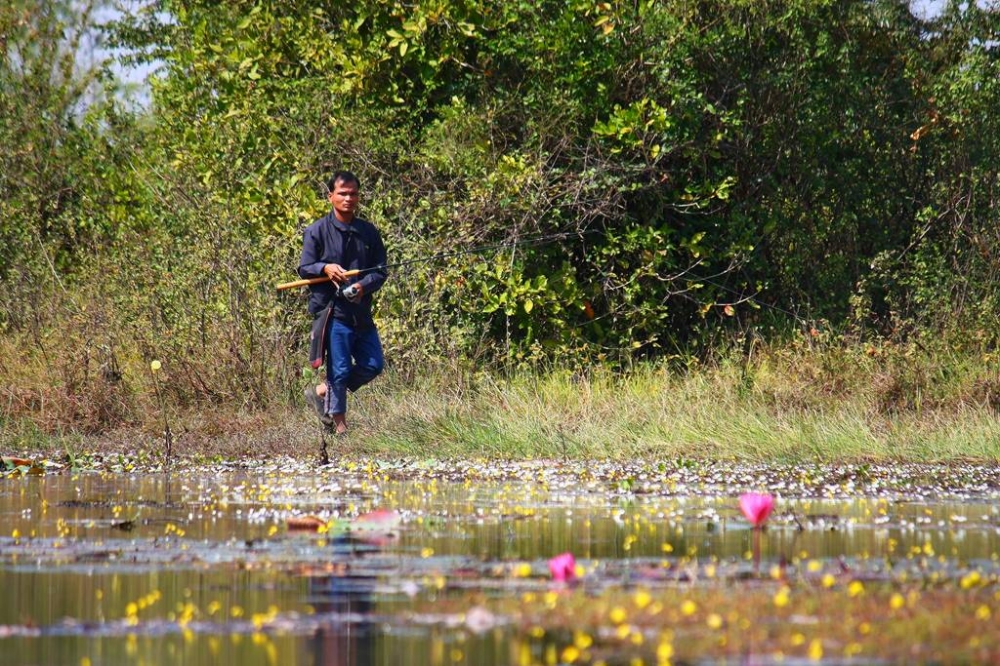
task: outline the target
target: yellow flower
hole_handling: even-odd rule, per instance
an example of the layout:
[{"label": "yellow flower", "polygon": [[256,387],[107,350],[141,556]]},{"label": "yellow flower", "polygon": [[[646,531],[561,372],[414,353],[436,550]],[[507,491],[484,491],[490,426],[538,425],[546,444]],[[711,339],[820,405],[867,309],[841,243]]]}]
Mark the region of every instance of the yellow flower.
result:
[{"label": "yellow flower", "polygon": [[694,601],[689,600],[685,600],[681,605],[681,611],[684,615],[689,616],[693,614],[697,611],[697,606]]},{"label": "yellow flower", "polygon": [[810,644],[808,650],[809,658],[814,661],[820,661],[823,657],[823,649],[821,641],[818,639],[814,639]]},{"label": "yellow flower", "polygon": [[561,659],[562,663],[573,663],[578,659],[580,655],[580,651],[576,647],[571,645],[566,647],[562,652]]},{"label": "yellow flower", "polygon": [[864,586],[862,582],[855,580],[850,583],[848,587],[848,593],[850,597],[856,597],[864,593]]},{"label": "yellow flower", "polygon": [[789,602],[790,589],[784,586],[779,589],[777,593],[774,595],[773,600],[774,605],[780,608],[786,606]]},{"label": "yellow flower", "polygon": [[981,574],[977,571],[971,571],[962,578],[960,582],[961,589],[967,589],[979,585],[981,581]]},{"label": "yellow flower", "polygon": [[892,610],[897,610],[901,608],[905,605],[905,600],[902,595],[898,593],[894,593],[890,599],[890,606]]},{"label": "yellow flower", "polygon": [[156,372],[160,370],[162,366],[160,361],[158,360],[153,360],[150,365],[151,371],[155,373]]}]

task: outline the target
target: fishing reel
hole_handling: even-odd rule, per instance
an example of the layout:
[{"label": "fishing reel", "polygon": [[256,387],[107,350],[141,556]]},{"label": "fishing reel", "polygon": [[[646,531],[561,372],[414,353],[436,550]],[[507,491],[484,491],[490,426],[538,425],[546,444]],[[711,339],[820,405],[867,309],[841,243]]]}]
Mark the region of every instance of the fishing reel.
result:
[{"label": "fishing reel", "polygon": [[340,296],[352,302],[360,296],[362,289],[359,283],[354,283],[349,285],[341,287],[339,291]]}]

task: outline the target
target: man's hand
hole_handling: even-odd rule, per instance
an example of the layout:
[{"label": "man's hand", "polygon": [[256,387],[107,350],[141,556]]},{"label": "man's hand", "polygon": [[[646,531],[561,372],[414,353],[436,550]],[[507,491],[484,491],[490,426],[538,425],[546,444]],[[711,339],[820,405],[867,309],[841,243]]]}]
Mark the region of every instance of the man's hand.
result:
[{"label": "man's hand", "polygon": [[333,282],[336,284],[341,284],[348,279],[344,268],[338,264],[331,263],[325,265],[322,272]]},{"label": "man's hand", "polygon": [[355,283],[343,289],[341,293],[348,301],[355,303],[359,303],[364,295],[364,291],[363,286],[359,283]]}]

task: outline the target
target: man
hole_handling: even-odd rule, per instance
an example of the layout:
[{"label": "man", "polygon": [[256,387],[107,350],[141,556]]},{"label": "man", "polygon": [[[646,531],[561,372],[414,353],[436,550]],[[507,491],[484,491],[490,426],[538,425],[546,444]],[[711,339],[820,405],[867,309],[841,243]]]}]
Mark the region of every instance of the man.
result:
[{"label": "man", "polygon": [[310,286],[309,311],[315,318],[312,335],[311,363],[317,369],[326,355],[326,385],[306,388],[307,400],[317,409],[324,424],[339,434],[346,434],[347,391],[354,392],[380,374],[384,367],[383,349],[371,314],[372,294],[382,287],[386,279],[386,250],[376,226],[356,215],[359,202],[360,180],[350,171],[335,171],[327,184],[332,211],[309,226],[304,230],[302,255],[298,273],[303,278],[327,277],[330,281]]}]

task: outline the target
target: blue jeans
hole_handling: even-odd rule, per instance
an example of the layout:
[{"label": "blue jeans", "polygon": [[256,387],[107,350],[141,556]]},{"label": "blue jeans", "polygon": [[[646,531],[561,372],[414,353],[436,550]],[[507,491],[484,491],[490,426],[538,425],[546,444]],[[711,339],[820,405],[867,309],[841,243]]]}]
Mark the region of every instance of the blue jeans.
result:
[{"label": "blue jeans", "polygon": [[327,333],[327,392],[325,408],[328,414],[344,414],[347,410],[347,390],[354,392],[378,376],[384,370],[384,360],[382,346],[377,330],[373,328],[357,331],[346,324],[331,317]]}]

